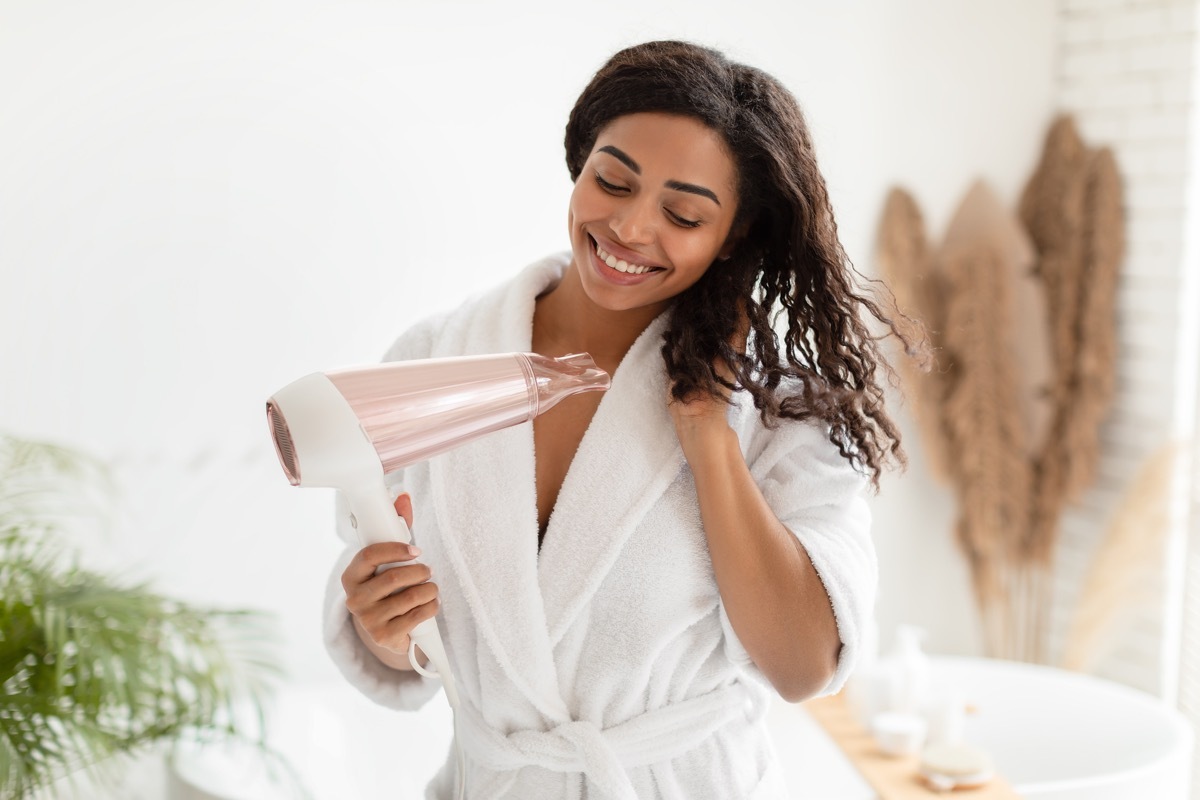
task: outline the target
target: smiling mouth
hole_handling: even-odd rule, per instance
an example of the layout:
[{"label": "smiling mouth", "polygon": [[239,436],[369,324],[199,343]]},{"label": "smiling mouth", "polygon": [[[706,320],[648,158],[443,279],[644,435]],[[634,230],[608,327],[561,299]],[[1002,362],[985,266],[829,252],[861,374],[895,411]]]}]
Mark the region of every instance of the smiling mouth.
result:
[{"label": "smiling mouth", "polygon": [[632,264],[616,257],[602,248],[590,234],[589,239],[593,245],[594,250],[598,258],[609,267],[618,272],[637,275],[660,271],[664,271],[665,268],[656,266],[636,264]]}]

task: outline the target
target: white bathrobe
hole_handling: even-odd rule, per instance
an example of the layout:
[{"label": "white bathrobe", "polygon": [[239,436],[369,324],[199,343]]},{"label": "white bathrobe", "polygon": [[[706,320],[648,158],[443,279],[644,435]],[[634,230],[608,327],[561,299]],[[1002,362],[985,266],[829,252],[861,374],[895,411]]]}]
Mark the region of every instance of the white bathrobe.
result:
[{"label": "white bathrobe", "polygon": [[[414,534],[440,592],[439,624],[462,697],[457,728],[466,759],[467,796],[481,800],[582,798],[782,798],[787,796],[764,719],[771,688],[741,645],[723,607],[706,543],[694,483],[668,412],[668,384],[660,350],[666,313],[640,335],[618,368],[568,470],[539,553],[532,425],[516,425],[388,477],[392,485],[413,495]],[[729,415],[752,473],[774,513],[805,547],[831,599],[842,643],[839,665],[824,694],[840,689],[855,661],[863,628],[872,610],[878,575],[861,475],[840,456],[821,426],[792,422],[767,430],[744,392]],[[561,278],[569,253],[534,263],[515,279],[451,312],[424,321],[402,335],[385,357],[389,360],[530,351],[534,299]],[[360,546],[339,508],[339,534],[348,546],[331,573],[327,598],[326,645],[349,682],[378,703],[399,709],[416,709],[439,691],[439,681],[385,667],[360,643],[345,608],[340,574]],[[455,764],[451,757],[427,788],[428,799],[454,798]]]}]

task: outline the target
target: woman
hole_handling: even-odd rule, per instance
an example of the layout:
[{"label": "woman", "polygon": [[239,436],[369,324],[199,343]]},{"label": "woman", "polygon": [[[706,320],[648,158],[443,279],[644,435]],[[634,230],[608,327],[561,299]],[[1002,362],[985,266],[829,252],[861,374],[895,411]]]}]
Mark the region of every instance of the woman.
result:
[{"label": "woman", "polygon": [[[890,319],[854,289],[806,126],[793,97],[772,77],[685,42],[652,42],[615,54],[580,95],[566,128],[567,163],[574,185],[568,212],[571,253],[545,260],[457,311],[422,322],[399,338],[388,360],[530,350],[552,356],[588,351],[614,378],[608,393],[575,395],[530,425],[507,429],[392,477],[406,492],[395,505],[413,527],[425,561],[374,575],[377,565],[413,558],[404,544],[356,547],[351,530],[341,532],[348,546],[330,581],[326,644],[349,680],[378,702],[411,710],[431,698],[439,684],[412,671],[405,655],[413,626],[436,613],[463,698],[458,725],[471,798],[641,797],[702,798],[784,797],[785,792],[763,718],[770,690],[791,701],[838,690],[849,674],[873,603],[877,573],[862,490],[899,452],[898,434],[884,410],[877,370],[888,371],[858,314],[864,308],[896,330]],[[430,798],[454,797],[455,769],[451,759],[427,790]],[[787,332],[772,330],[776,309],[781,309]]]}]

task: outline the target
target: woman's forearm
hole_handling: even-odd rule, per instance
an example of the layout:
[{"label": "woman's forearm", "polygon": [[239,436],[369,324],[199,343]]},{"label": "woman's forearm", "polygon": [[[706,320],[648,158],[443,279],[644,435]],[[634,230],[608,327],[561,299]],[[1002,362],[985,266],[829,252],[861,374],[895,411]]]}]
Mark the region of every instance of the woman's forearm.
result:
[{"label": "woman's forearm", "polygon": [[802,545],[772,512],[745,463],[736,434],[721,420],[716,424],[711,418],[678,425],[677,432],[694,476],[703,525],[721,597],[732,626],[755,664],[785,699],[795,703],[823,689],[836,668],[841,641],[827,592]]}]

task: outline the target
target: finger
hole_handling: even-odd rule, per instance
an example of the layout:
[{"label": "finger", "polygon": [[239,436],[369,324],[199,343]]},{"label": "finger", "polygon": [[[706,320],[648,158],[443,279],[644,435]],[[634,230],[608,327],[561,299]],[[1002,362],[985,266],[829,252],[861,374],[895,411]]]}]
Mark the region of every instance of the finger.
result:
[{"label": "finger", "polygon": [[369,631],[375,633],[392,624],[396,619],[401,618],[420,606],[436,601],[438,596],[438,588],[435,584],[425,583],[405,589],[365,608],[357,615]]},{"label": "finger", "polygon": [[384,609],[385,619],[390,620],[403,616],[420,606],[438,601],[438,587],[435,583],[426,582],[408,588],[380,602],[380,607]]},{"label": "finger", "polygon": [[435,598],[427,602],[416,606],[407,612],[388,621],[384,627],[385,635],[390,636],[409,636],[413,630],[422,622],[435,616],[440,608],[440,601]]},{"label": "finger", "polygon": [[360,585],[357,590],[360,596],[368,602],[376,602],[405,589],[425,583],[431,578],[431,569],[425,564],[413,564],[393,568],[381,573],[374,578]]},{"label": "finger", "polygon": [[399,515],[403,517],[410,530],[413,528],[413,510],[411,496],[407,493],[403,493],[398,496],[394,502],[395,509]]},{"label": "finger", "polygon": [[418,555],[420,551],[407,544],[400,542],[383,542],[368,545],[357,552],[342,574],[342,585],[348,590],[373,578],[379,565],[387,563],[410,561]]},{"label": "finger", "polygon": [[[381,646],[398,653],[407,653],[411,642],[410,633],[421,623],[435,616],[440,607],[439,601],[435,599],[415,607],[404,614],[387,621],[382,621],[376,626],[363,626],[372,640]],[[422,667],[429,662],[422,652],[418,652],[417,657]]]},{"label": "finger", "polygon": [[390,596],[427,582],[431,575],[429,568],[422,564],[413,564],[389,569],[364,582],[348,587],[345,602],[347,609],[357,616],[366,613]]}]

